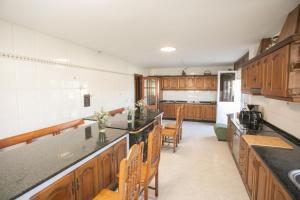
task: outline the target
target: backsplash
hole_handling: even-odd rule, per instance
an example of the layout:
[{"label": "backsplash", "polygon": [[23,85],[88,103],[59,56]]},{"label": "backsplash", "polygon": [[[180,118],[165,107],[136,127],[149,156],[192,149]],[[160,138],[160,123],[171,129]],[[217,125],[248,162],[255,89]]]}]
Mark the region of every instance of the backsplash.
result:
[{"label": "backsplash", "polygon": [[193,90],[185,91],[178,91],[168,90],[164,90],[163,93],[163,100],[172,100],[191,101],[216,101],[217,97],[217,92],[215,91],[191,91]]},{"label": "backsplash", "polygon": [[279,128],[300,139],[300,125],[299,121],[300,117],[300,104],[267,98],[263,96],[245,95],[244,96],[244,101],[245,105],[248,104],[255,104],[260,105],[260,109],[262,112],[265,120]]}]

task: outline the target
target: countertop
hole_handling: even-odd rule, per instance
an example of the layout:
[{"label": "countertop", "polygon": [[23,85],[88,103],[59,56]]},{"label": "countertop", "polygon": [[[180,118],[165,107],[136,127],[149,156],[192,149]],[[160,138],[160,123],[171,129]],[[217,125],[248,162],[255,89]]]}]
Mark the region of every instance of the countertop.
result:
[{"label": "countertop", "polygon": [[[292,142],[282,135],[286,133],[274,127],[270,126],[264,124],[263,131],[254,133],[248,133],[251,134],[255,134],[263,136],[271,136],[280,138],[293,147],[293,149],[289,149],[277,148],[261,146],[251,145],[254,150],[266,164],[273,174],[279,180],[283,187],[285,187],[288,193],[296,200],[300,200],[300,191],[293,183],[288,177],[288,173],[292,170],[296,169],[300,169],[300,147],[296,143]],[[234,119],[233,115],[231,119],[235,120]]]},{"label": "countertop", "polygon": [[[141,113],[139,109],[137,109],[132,117],[132,120],[128,120],[128,118],[127,113],[122,113],[114,115],[109,117],[107,123],[106,122],[106,127],[124,130],[128,130],[130,134],[130,132],[135,132],[141,129],[154,121],[156,117],[163,113],[159,110],[145,109],[143,113],[142,111]],[[87,120],[91,120],[96,121],[96,120],[95,116],[90,116],[83,119]]]},{"label": "countertop", "polygon": [[173,100],[163,100],[159,102],[162,103],[166,103],[181,104],[207,104],[212,105],[210,104],[215,105],[216,103],[216,101],[189,101]]},{"label": "countertop", "polygon": [[58,135],[54,136],[50,135],[42,138],[30,144],[24,144],[13,149],[9,149],[4,151],[0,151],[0,200],[13,199],[25,193],[45,181],[85,158],[123,136],[127,134],[127,131],[122,130],[106,128],[104,133],[99,133],[97,124],[92,124],[65,131]]}]

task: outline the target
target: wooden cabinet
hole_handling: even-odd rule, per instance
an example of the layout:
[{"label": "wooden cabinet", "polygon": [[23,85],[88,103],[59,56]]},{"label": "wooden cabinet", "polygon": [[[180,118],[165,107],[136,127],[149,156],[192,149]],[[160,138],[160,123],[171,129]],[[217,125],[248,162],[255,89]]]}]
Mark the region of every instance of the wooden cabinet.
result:
[{"label": "wooden cabinet", "polygon": [[178,77],[171,77],[170,80],[170,89],[178,89]]},{"label": "wooden cabinet", "polygon": [[53,200],[89,200],[93,198],[101,189],[115,186],[117,182],[116,175],[119,171],[119,166],[122,159],[126,157],[127,153],[127,142],[125,138],[107,150],[79,167],[69,174],[60,179],[31,198],[33,200],[42,200],[46,199]]},{"label": "wooden cabinet", "polygon": [[272,73],[272,64],[270,56],[267,56],[263,58],[261,62],[261,66],[263,71],[263,79],[262,94],[267,95],[271,95],[271,89]]},{"label": "wooden cabinet", "polygon": [[228,116],[228,121],[227,125],[228,123],[227,132],[227,140],[230,151],[232,152],[233,142],[234,126],[232,122],[231,121],[231,117]]},{"label": "wooden cabinet", "polygon": [[38,194],[31,198],[33,200],[45,200],[43,199],[52,200],[75,200],[74,173],[70,173],[57,181],[45,189],[38,193]]},{"label": "wooden cabinet", "polygon": [[97,160],[98,164],[98,170],[99,192],[101,189],[108,188],[113,188],[115,183],[115,175],[114,156],[114,151],[112,146],[111,148],[110,148],[98,156]]},{"label": "wooden cabinet", "polygon": [[248,79],[247,72],[247,67],[243,67],[241,70],[241,89],[243,93],[247,93],[248,92],[247,87],[247,77]]},{"label": "wooden cabinet", "polygon": [[193,120],[194,118],[194,105],[192,104],[186,104],[185,107],[184,118],[187,119]]},{"label": "wooden cabinet", "polygon": [[[240,144],[239,165],[239,169],[243,182],[246,183],[247,177],[248,160],[248,154],[249,149],[247,144],[243,138],[240,138]],[[233,126],[232,123],[231,124],[230,122],[231,126]],[[232,135],[233,135],[233,133],[231,133]]]},{"label": "wooden cabinet", "polygon": [[204,78],[205,80],[204,76],[198,76],[200,77],[195,77],[195,88],[199,90],[203,90],[204,88]]},{"label": "wooden cabinet", "polygon": [[76,200],[91,200],[97,194],[98,190],[98,183],[97,164],[96,159],[92,159],[75,170],[76,186]]},{"label": "wooden cabinet", "polygon": [[165,113],[164,114],[163,117],[166,118],[174,118],[175,116],[175,104],[171,103],[161,103],[160,106],[161,111]]},{"label": "wooden cabinet", "polygon": [[277,179],[270,174],[269,184],[267,200],[292,200],[292,199],[289,195],[277,180]]},{"label": "wooden cabinet", "polygon": [[186,78],[184,77],[178,77],[178,89],[186,89]]},{"label": "wooden cabinet", "polygon": [[185,78],[186,80],[186,89],[195,89],[195,78],[191,76]]},{"label": "wooden cabinet", "polygon": [[195,108],[193,108],[194,112],[194,119],[197,120],[202,120],[204,116],[203,117],[204,111],[204,105],[199,105],[195,104],[193,107]]},{"label": "wooden cabinet", "polygon": [[245,141],[242,137],[240,143],[240,160],[238,165],[241,175],[242,179],[246,186],[249,195],[251,200],[290,200],[292,199],[286,191],[278,181],[272,174],[269,169],[261,159],[249,145]]},{"label": "wooden cabinet", "polygon": [[204,90],[217,90],[217,76],[204,76]]},{"label": "wooden cabinet", "polygon": [[250,66],[248,73],[249,73],[249,84],[250,84],[249,88],[253,88],[257,89],[258,88],[262,88],[262,73],[263,69],[262,71],[261,61],[257,61],[255,62],[251,65]]},{"label": "wooden cabinet", "polygon": [[288,76],[288,71],[289,51],[289,47],[287,46],[278,50],[271,54],[271,56],[272,70],[270,75],[271,77],[271,95],[274,96],[282,97],[286,97],[288,96],[287,92],[288,88],[288,82],[287,84]]},{"label": "wooden cabinet", "polygon": [[170,78],[168,77],[163,77],[162,80],[162,89],[170,89]]},{"label": "wooden cabinet", "polygon": [[216,119],[216,106],[214,105],[205,105],[203,108],[203,120],[208,121],[215,121]]}]

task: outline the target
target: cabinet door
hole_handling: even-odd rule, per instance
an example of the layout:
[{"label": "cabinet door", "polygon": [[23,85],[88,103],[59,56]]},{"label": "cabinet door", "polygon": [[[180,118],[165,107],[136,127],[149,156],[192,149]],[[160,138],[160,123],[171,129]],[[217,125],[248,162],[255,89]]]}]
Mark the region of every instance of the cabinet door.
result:
[{"label": "cabinet door", "polygon": [[241,86],[242,92],[247,92],[247,67],[243,67],[241,70],[241,84],[242,84]]},{"label": "cabinet door", "polygon": [[211,105],[203,105],[203,120],[210,121],[214,120],[213,119],[214,114],[213,111],[213,106]]},{"label": "cabinet door", "polygon": [[200,77],[195,77],[195,88],[199,90],[203,90],[204,88],[204,77],[202,76],[198,76]]},{"label": "cabinet door", "polygon": [[228,121],[227,134],[227,140],[230,151],[232,152],[233,136],[234,131],[233,129],[233,125],[231,121],[230,117],[228,117]]},{"label": "cabinet door", "polygon": [[76,184],[77,188],[76,193],[76,200],[91,200],[97,194],[99,185],[98,184],[98,176],[97,171],[98,173],[97,166],[97,161],[96,159],[92,159],[78,168],[77,168],[75,172],[76,180]]},{"label": "cabinet door", "polygon": [[248,163],[247,180],[246,185],[249,192],[250,198],[251,199],[253,199],[253,193],[255,178],[255,164],[254,166],[255,160],[255,156],[253,150],[250,150],[249,153],[248,159]]},{"label": "cabinet door", "polygon": [[211,121],[216,121],[216,105],[211,105],[212,109]]},{"label": "cabinet door", "polygon": [[202,117],[203,113],[203,105],[199,105],[195,104],[193,107],[194,113],[194,119],[197,120],[203,120],[203,115]]},{"label": "cabinet door", "polygon": [[186,88],[189,89],[195,89],[195,78],[193,77],[186,77]]},{"label": "cabinet door", "polygon": [[113,158],[114,154],[113,147],[110,148],[101,154],[97,157],[98,171],[98,175],[99,187],[98,191],[105,188],[110,188],[112,189],[115,183],[115,177],[114,162]]},{"label": "cabinet door", "polygon": [[268,170],[265,166],[261,161],[257,160],[257,169],[256,186],[254,199],[259,200],[265,200],[267,199],[268,189],[268,178],[269,178],[268,174]]},{"label": "cabinet door", "polygon": [[240,146],[239,163],[239,168],[242,179],[244,183],[246,183],[247,177],[248,158],[248,146],[244,139],[241,136],[240,141]]},{"label": "cabinet door", "polygon": [[288,76],[289,48],[289,46],[286,46],[276,51],[271,55],[272,61],[272,68],[271,87],[271,95],[275,96],[284,97],[288,96],[287,91],[288,86],[287,82]]},{"label": "cabinet door", "polygon": [[171,77],[170,80],[170,89],[178,89],[178,77]]},{"label": "cabinet door", "polygon": [[72,186],[76,185],[74,183],[74,173],[71,173],[63,177],[45,189],[37,194],[32,198],[30,199],[35,200],[45,200],[43,199],[52,200],[75,200],[75,188]]},{"label": "cabinet door", "polygon": [[285,190],[272,175],[270,175],[269,182],[269,186],[268,199],[266,200],[292,200],[292,199]]},{"label": "cabinet door", "polygon": [[184,77],[179,77],[178,80],[178,89],[186,89],[186,78]]},{"label": "cabinet door", "polygon": [[187,119],[194,119],[194,109],[193,111],[194,107],[193,104],[187,104],[185,105],[185,109],[184,118]]},{"label": "cabinet door", "polygon": [[[118,143],[114,146],[114,161],[115,167],[114,165],[115,170],[115,174],[119,174],[120,164],[123,158],[124,159],[127,155],[127,144],[126,139],[124,139]],[[116,179],[115,182],[117,182]]]},{"label": "cabinet door", "polygon": [[263,79],[262,94],[265,95],[270,95],[271,93],[271,87],[272,71],[272,63],[270,57],[271,56],[267,56],[263,58],[261,62],[261,66],[263,70]]},{"label": "cabinet door", "polygon": [[170,78],[168,77],[163,77],[162,80],[163,87],[161,88],[166,89],[170,89]]},{"label": "cabinet door", "polygon": [[261,61],[260,59],[258,62],[257,60],[254,70],[254,88],[262,88],[262,77],[263,73]]}]

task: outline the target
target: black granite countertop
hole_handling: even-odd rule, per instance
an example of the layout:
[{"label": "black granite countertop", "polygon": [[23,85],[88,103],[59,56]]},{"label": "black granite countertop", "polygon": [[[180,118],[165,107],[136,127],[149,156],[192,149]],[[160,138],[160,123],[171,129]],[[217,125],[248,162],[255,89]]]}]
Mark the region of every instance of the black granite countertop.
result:
[{"label": "black granite countertop", "polygon": [[122,130],[106,128],[104,133],[99,133],[97,124],[92,124],[65,131],[58,135],[54,136],[50,135],[33,142],[34,143],[19,146],[13,149],[8,149],[0,152],[0,200],[13,199],[25,193],[31,189],[59,173],[97,151],[123,136],[127,134],[127,131]]},{"label": "black granite countertop", "polygon": [[[106,122],[106,127],[110,128],[114,128],[118,129],[127,130],[130,132],[134,132],[139,130],[148,125],[148,124],[153,122],[157,116],[158,116],[163,113],[162,112],[158,110],[146,109],[142,112],[141,113],[139,109],[137,109],[134,114],[131,120],[128,119],[127,113],[123,113],[114,115],[109,117],[107,123]],[[95,116],[90,116],[83,119],[88,120],[96,121],[96,120]]]},{"label": "black granite countertop", "polygon": [[[265,136],[269,136],[278,137],[282,139],[295,148],[291,150],[289,149],[276,148],[260,146],[252,145],[252,147],[254,150],[260,157],[268,167],[271,171],[274,176],[278,178],[278,179],[282,185],[291,196],[295,200],[300,200],[300,191],[293,183],[288,177],[288,173],[292,170],[296,169],[300,169],[300,148],[299,144],[289,140],[284,136],[289,134],[267,123],[265,123],[263,127],[263,131],[259,132],[248,132],[248,134],[255,134]],[[236,119],[236,115],[229,115],[233,121],[239,119]]]}]

